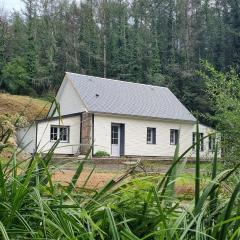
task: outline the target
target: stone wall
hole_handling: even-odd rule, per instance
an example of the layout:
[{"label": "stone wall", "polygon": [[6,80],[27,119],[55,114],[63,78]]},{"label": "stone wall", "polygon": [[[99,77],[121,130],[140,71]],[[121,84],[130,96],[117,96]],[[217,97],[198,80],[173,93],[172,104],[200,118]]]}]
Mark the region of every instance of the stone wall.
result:
[{"label": "stone wall", "polygon": [[80,153],[83,155],[87,153],[92,143],[92,114],[85,112],[82,114],[82,118],[81,139],[81,146]]}]

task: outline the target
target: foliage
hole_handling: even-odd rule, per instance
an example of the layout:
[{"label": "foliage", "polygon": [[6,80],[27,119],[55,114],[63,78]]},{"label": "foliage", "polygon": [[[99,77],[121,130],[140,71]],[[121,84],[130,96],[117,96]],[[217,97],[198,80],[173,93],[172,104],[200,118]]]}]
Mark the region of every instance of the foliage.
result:
[{"label": "foliage", "polygon": [[0,86],[6,89],[6,90],[16,94],[17,92],[18,94],[22,93],[22,94],[27,91],[26,78],[27,80],[27,72],[25,66],[24,59],[20,57],[18,57],[13,59],[8,63],[6,64],[2,70],[2,86]]},{"label": "foliage", "polygon": [[[200,193],[197,180],[195,188],[198,197],[193,203],[189,202],[188,206],[167,191],[169,186],[174,179],[175,167],[183,160],[185,155],[196,145],[196,154],[199,154],[201,138],[196,143],[179,156],[177,150],[172,164],[164,175],[152,181],[151,177],[140,177],[124,181],[133,170],[131,169],[118,179],[112,180],[100,190],[91,192],[85,190],[84,187],[78,188],[76,183],[84,168],[84,161],[80,163],[70,183],[66,187],[53,182],[52,175],[56,170],[49,165],[58,142],[44,155],[36,153],[26,161],[17,162],[18,154],[16,149],[10,160],[5,164],[0,163],[0,234],[3,239],[121,239],[125,240],[130,239],[213,239],[223,240],[239,238],[239,214],[238,209],[240,184],[233,186],[233,190],[224,190],[224,194],[220,193],[225,182],[236,170],[240,164],[231,169],[221,172],[217,172],[217,147],[215,151],[213,166],[212,179]],[[196,168],[200,170],[200,162],[196,161]],[[198,127],[196,133],[199,137]]]},{"label": "foliage", "polygon": [[96,157],[106,157],[111,155],[105,151],[97,151],[95,154]]},{"label": "foliage", "polygon": [[239,113],[240,105],[240,78],[236,70],[232,69],[228,72],[224,73],[216,70],[212,65],[206,62],[203,66],[204,66],[203,70],[201,73],[201,75],[205,81],[207,86],[207,90],[206,90],[214,110],[214,115],[209,117],[211,121],[215,122],[217,128],[222,134],[222,146],[225,153],[225,157],[229,160],[234,161],[238,161],[238,157],[240,153],[240,140],[239,136],[240,128],[240,111]]},{"label": "foliage", "polygon": [[3,142],[7,143],[7,141],[15,132],[17,127],[25,127],[29,124],[28,123],[25,117],[18,114],[11,115],[5,114],[0,114],[0,143],[4,143]]},{"label": "foliage", "polygon": [[130,0],[88,0],[84,1],[56,0],[47,1],[37,0],[24,0],[25,8],[19,13],[15,12],[8,15],[1,11],[0,16],[0,82],[7,82],[0,88],[12,93],[34,95],[33,88],[38,95],[44,95],[57,90],[63,78],[65,71],[69,71],[98,76],[105,76],[110,78],[157,85],[168,86],[188,108],[197,110],[203,113],[211,111],[204,91],[205,87],[204,83],[194,72],[199,69],[200,59],[206,59],[220,70],[224,70],[234,65],[239,66],[240,40],[239,28],[240,24],[240,8],[237,0],[220,0],[216,1],[202,0],[183,0],[179,1],[167,0]]}]

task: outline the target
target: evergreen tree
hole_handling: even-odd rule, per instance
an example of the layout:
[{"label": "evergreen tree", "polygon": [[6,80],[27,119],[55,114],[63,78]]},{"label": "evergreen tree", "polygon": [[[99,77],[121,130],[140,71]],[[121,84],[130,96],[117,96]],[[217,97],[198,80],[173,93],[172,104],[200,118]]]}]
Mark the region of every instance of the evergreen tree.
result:
[{"label": "evergreen tree", "polygon": [[37,0],[22,0],[25,4],[25,9],[24,14],[26,18],[26,23],[27,31],[26,29],[27,34],[26,45],[26,63],[28,76],[27,79],[27,84],[30,86],[35,86],[36,75],[37,71],[37,67],[38,55],[36,42],[37,32],[36,22],[37,18],[36,13],[37,15]]},{"label": "evergreen tree", "polygon": [[[0,88],[11,93],[19,93],[44,95],[50,92],[54,94],[59,87],[66,71],[70,71],[97,76],[101,76],[149,84],[167,86],[191,109],[196,109],[202,112],[210,111],[205,94],[205,85],[196,74],[200,67],[200,61],[206,59],[219,70],[224,71],[234,66],[239,70],[240,40],[240,6],[239,1],[233,0],[142,0],[89,0],[82,1],[58,0],[23,0],[25,7],[22,12],[17,12],[7,15],[4,11],[0,11]],[[18,85],[14,79],[20,81]]]}]

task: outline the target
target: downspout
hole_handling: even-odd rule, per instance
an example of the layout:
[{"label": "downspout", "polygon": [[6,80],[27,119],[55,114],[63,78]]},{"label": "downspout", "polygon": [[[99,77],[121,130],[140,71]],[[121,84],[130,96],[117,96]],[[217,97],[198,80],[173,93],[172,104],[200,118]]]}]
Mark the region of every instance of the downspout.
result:
[{"label": "downspout", "polygon": [[92,114],[92,144],[91,142],[92,146],[92,157],[94,154],[94,114]]},{"label": "downspout", "polygon": [[37,151],[37,147],[38,147],[37,143],[38,129],[38,123],[36,120],[36,132],[35,145],[35,154]]},{"label": "downspout", "polygon": [[82,146],[82,114],[84,113],[81,113],[80,116],[80,143],[79,150],[79,154],[81,154]]}]

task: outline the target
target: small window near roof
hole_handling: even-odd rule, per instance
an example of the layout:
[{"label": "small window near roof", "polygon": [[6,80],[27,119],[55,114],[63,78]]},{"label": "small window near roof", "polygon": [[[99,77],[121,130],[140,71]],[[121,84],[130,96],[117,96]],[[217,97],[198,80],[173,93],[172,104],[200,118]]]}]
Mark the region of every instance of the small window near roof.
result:
[{"label": "small window near roof", "polygon": [[58,141],[56,140],[60,139],[60,142],[69,142],[69,126],[51,126],[50,135],[50,140],[53,141]]},{"label": "small window near roof", "polygon": [[179,130],[177,129],[170,129],[170,145],[177,145],[179,142]]},{"label": "small window near roof", "polygon": [[148,127],[147,130],[147,144],[156,144],[156,128],[152,128]]},{"label": "small window near roof", "polygon": [[[203,137],[204,137],[203,133],[199,133],[199,137],[201,141],[200,146],[200,150],[203,151],[204,151],[204,141]],[[197,137],[196,136],[196,132],[193,132],[192,135],[192,144],[196,143]],[[196,148],[196,144],[194,148],[195,150]]]}]

